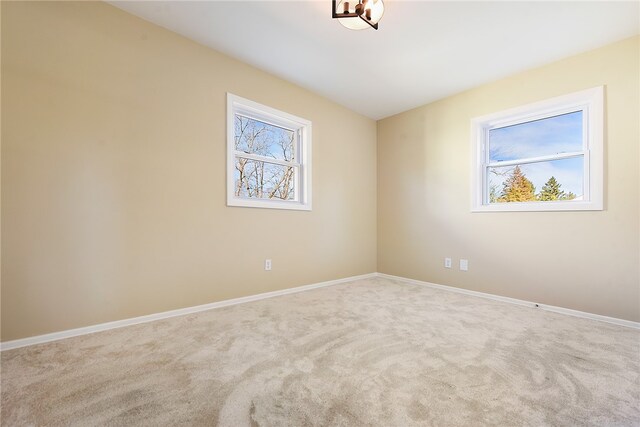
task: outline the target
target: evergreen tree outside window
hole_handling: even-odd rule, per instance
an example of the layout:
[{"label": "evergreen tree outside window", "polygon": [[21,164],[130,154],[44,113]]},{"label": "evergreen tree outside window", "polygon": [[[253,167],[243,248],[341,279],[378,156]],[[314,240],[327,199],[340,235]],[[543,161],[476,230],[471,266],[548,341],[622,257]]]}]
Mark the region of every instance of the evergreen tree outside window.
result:
[{"label": "evergreen tree outside window", "polygon": [[603,210],[603,88],[599,87],[545,101],[477,118],[472,121],[472,131],[474,150],[474,163],[472,197],[472,211],[518,211]]},{"label": "evergreen tree outside window", "polygon": [[542,201],[569,200],[576,200],[576,195],[570,191],[567,193],[563,190],[561,190],[562,185],[552,176],[545,184],[542,188],[542,190],[538,196],[538,199]]}]

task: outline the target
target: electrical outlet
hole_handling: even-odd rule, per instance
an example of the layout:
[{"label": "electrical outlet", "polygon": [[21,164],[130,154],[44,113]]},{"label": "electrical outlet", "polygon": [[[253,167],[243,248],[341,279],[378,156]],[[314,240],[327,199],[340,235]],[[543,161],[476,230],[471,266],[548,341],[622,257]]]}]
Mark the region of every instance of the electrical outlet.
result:
[{"label": "electrical outlet", "polygon": [[445,262],[444,264],[445,268],[452,268],[452,259],[450,258],[445,258]]},{"label": "electrical outlet", "polygon": [[264,267],[265,271],[269,271],[272,270],[272,260],[270,259],[266,259],[265,262]]},{"label": "electrical outlet", "polygon": [[461,271],[467,271],[468,269],[468,260],[464,259],[460,259],[460,262],[459,267]]}]

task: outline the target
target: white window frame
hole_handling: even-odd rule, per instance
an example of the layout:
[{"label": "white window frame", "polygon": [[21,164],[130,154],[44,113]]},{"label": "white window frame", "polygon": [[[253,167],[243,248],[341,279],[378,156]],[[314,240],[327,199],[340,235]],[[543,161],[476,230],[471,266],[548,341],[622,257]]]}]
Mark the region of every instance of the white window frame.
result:
[{"label": "white window frame", "polygon": [[[312,125],[310,121],[238,96],[227,92],[227,206],[297,210],[305,210],[310,211],[312,207],[311,198],[311,181],[312,175],[311,164],[312,142]],[[294,166],[296,171],[294,189],[296,197],[292,200],[262,199],[235,196],[235,166],[236,156],[284,166]],[[236,114],[293,131],[296,137],[295,153],[296,151],[296,162],[289,162],[246,153],[235,150],[235,118]]]},{"label": "white window frame", "polygon": [[[603,210],[604,172],[604,86],[593,88],[472,119],[471,126],[472,150],[472,197],[471,212],[530,211],[564,211]],[[583,200],[567,201],[550,201],[495,203],[489,203],[488,178],[489,166],[504,166],[575,157],[584,155],[583,182],[584,192]],[[583,146],[581,152],[567,153],[528,159],[522,159],[494,164],[489,163],[488,137],[491,129],[547,118],[575,111],[583,111]]]}]

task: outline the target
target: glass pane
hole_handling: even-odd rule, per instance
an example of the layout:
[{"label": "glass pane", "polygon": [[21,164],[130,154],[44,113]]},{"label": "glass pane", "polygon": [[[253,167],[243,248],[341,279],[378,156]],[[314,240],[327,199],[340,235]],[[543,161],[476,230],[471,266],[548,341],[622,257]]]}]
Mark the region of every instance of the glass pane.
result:
[{"label": "glass pane", "polygon": [[489,203],[497,203],[534,201],[583,200],[583,176],[584,160],[583,155],[579,157],[520,165],[488,168]]},{"label": "glass pane", "polygon": [[235,164],[235,195],[240,197],[266,199],[295,200],[295,167],[284,166],[243,158],[237,157]]},{"label": "glass pane", "polygon": [[250,154],[254,154],[286,161],[295,161],[295,133],[291,130],[264,123],[260,121],[239,115],[235,115],[235,149]]},{"label": "glass pane", "polygon": [[537,157],[564,153],[582,151],[583,143],[583,111],[574,112],[505,127],[492,129],[489,132],[489,163]]}]

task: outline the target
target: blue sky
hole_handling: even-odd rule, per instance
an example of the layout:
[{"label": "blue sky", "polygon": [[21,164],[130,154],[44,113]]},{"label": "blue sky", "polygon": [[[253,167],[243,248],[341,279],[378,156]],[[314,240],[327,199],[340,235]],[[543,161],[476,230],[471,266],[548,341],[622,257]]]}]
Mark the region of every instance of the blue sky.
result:
[{"label": "blue sky", "polygon": [[489,136],[490,162],[513,160],[582,150],[582,111],[570,113],[525,123],[491,130]]},{"label": "blue sky", "polygon": [[[582,121],[582,112],[578,111],[548,118],[502,128],[492,129],[489,133],[489,146],[490,162],[496,162],[529,158],[571,152],[581,151],[583,142]],[[583,193],[583,157],[520,165],[521,169],[528,179],[532,181],[538,193],[549,177],[554,176],[566,192],[570,191],[580,197]],[[501,191],[503,182],[507,177],[508,172],[512,167],[495,168],[494,171],[505,175],[489,174],[490,184],[497,184],[497,190]]]}]

